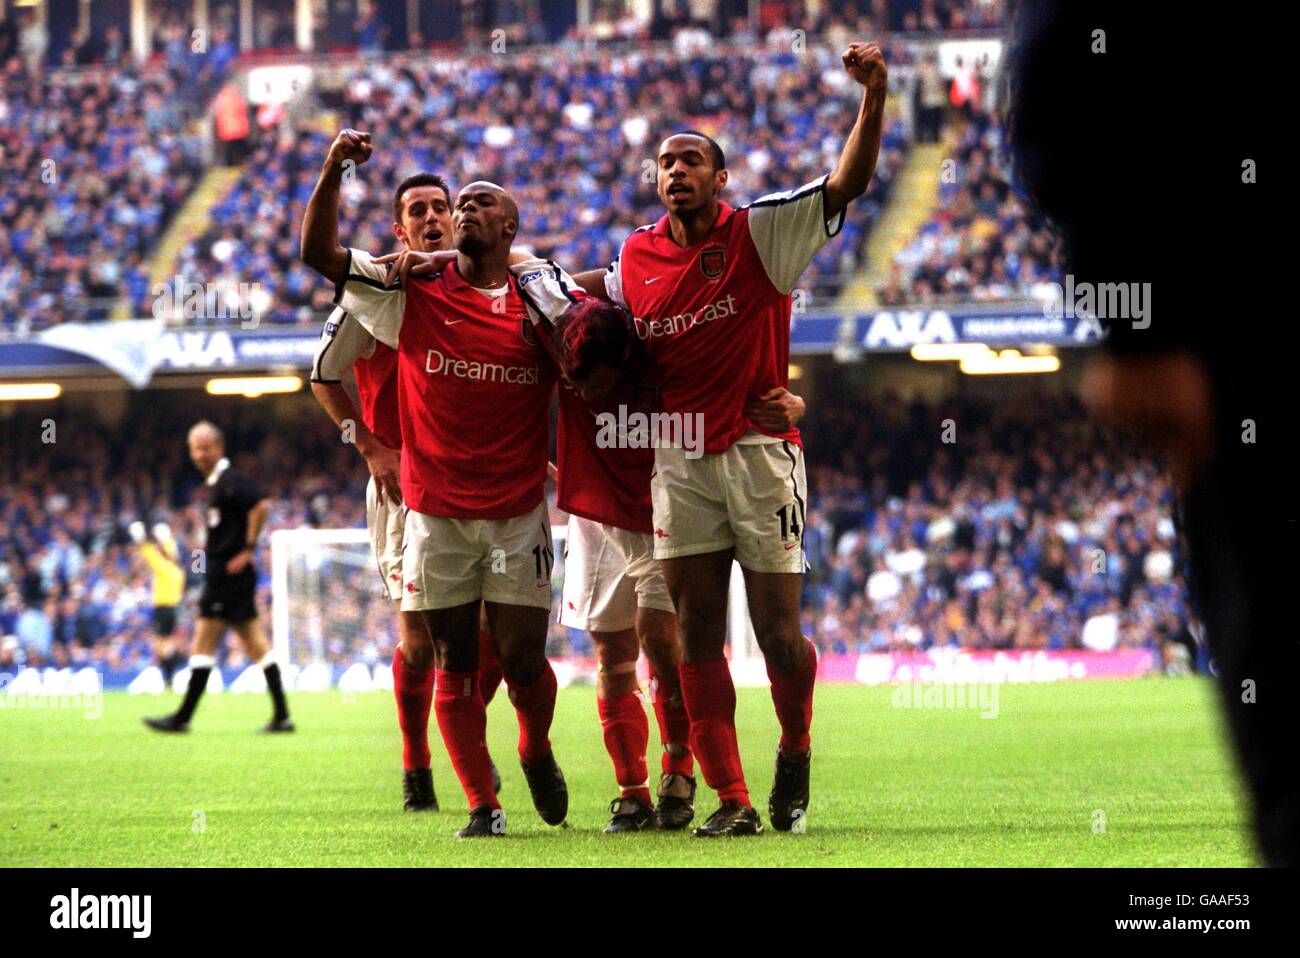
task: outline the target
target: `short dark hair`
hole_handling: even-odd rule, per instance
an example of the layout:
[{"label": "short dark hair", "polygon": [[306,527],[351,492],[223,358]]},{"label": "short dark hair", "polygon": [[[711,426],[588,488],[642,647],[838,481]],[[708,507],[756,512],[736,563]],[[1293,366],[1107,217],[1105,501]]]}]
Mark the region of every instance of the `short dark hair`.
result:
[{"label": "short dark hair", "polygon": [[565,375],[573,381],[588,378],[600,365],[617,369],[621,367],[632,340],[632,316],[624,307],[596,297],[586,297],[568,308],[558,321],[557,337]]},{"label": "short dark hair", "polygon": [[420,172],[406,178],[398,186],[394,194],[393,205],[394,220],[400,222],[402,217],[404,194],[411,189],[423,186],[431,186],[439,188],[443,191],[445,199],[450,203],[451,199],[451,193],[448,184],[440,175],[430,172]]},{"label": "short dark hair", "polygon": [[704,132],[692,128],[675,132],[669,136],[689,135],[702,138],[709,144],[712,157],[714,173],[726,169],[726,163],[724,151],[714,139]]}]

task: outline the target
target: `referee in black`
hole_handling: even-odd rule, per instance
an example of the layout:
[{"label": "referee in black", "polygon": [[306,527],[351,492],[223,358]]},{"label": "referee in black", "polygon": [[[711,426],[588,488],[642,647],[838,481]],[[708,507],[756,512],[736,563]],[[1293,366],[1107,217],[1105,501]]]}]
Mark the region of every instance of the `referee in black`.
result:
[{"label": "referee in black", "polygon": [[179,710],[171,715],[143,720],[150,728],[163,732],[186,732],[215,662],[215,652],[228,627],[236,631],[250,660],[261,664],[274,705],[274,715],[263,731],[286,732],[295,730],[288,711],[281,673],[263,636],[255,604],[256,575],[253,563],[257,541],[266,519],[270,501],[256,483],[233,469],[224,454],[224,437],[219,427],[202,420],[189,430],[188,444],[191,460],[204,478],[208,490],[205,517],[207,526],[205,584],[200,597],[187,691]]}]

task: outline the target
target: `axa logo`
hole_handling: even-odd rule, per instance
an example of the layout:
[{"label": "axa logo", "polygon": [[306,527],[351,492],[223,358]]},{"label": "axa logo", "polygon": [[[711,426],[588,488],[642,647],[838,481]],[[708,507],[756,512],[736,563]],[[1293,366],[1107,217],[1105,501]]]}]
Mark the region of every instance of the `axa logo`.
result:
[{"label": "axa logo", "polygon": [[863,338],[863,345],[868,348],[888,347],[899,348],[923,343],[956,342],[957,336],[953,321],[947,312],[937,311],[881,311],[873,317]]},{"label": "axa logo", "polygon": [[197,331],[164,333],[151,345],[150,352],[153,363],[157,366],[165,366],[176,369],[205,368],[236,365],[238,360],[234,342],[230,334],[224,331],[212,332]]},{"label": "axa logo", "polygon": [[53,896],[50,901],[51,908],[50,927],[59,930],[98,929],[129,929],[136,939],[149,938],[151,933],[151,895],[82,895],[75,886],[68,895]]}]

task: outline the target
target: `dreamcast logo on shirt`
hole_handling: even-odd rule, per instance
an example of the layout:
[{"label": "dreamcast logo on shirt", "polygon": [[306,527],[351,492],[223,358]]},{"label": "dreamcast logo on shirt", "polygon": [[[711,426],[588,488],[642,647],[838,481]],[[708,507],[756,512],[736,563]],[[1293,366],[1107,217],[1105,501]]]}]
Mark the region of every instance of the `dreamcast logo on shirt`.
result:
[{"label": "dreamcast logo on shirt", "polygon": [[697,311],[684,313],[659,319],[648,320],[634,317],[634,325],[638,338],[649,339],[658,336],[671,336],[682,332],[696,325],[707,323],[720,318],[736,315],[735,295],[730,295],[714,303],[708,304]]},{"label": "dreamcast logo on shirt", "polygon": [[453,356],[445,356],[440,350],[428,349],[426,359],[426,372],[433,374],[441,374],[463,379],[524,385],[536,385],[540,383],[540,366],[511,366],[460,359]]}]

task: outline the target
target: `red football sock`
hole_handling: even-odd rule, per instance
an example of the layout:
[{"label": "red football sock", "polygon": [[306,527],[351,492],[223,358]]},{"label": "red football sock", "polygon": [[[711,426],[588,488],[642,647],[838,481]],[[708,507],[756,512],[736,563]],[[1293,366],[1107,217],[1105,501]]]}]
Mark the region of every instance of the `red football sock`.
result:
[{"label": "red football sock", "polygon": [[510,699],[516,710],[520,733],[518,750],[521,760],[526,766],[533,767],[550,753],[551,747],[548,735],[554,713],[557,686],[555,675],[548,660],[543,673],[531,686],[518,686],[507,681]]},{"label": "red football sock", "polygon": [[501,808],[492,786],[492,766],[486,743],[486,712],[478,690],[476,673],[437,670],[434,704],[438,724],[450,759],[465,792],[471,809],[486,806],[494,809]]},{"label": "red football sock", "polygon": [[690,721],[678,686],[674,687],[672,695],[658,675],[652,674],[653,705],[660,732],[662,748],[661,769],[664,774],[674,773],[689,776],[694,772],[694,760],[689,748]]},{"label": "red football sock", "polygon": [[598,698],[597,702],[606,748],[613,762],[617,782],[623,796],[636,798],[647,806],[653,806],[648,781],[646,752],[649,738],[649,726],[643,702],[638,692],[630,692],[612,699]]},{"label": "red football sock", "polygon": [[482,630],[480,634],[479,657],[479,682],[481,693],[485,706],[489,705],[493,699],[502,681],[503,676],[501,664],[496,654],[493,641],[488,632]]},{"label": "red football sock", "polygon": [[690,718],[690,743],[708,785],[715,790],[722,802],[733,801],[749,806],[750,802],[739,754],[735,725],[736,695],[727,660],[721,657],[710,661],[682,664],[679,670],[683,700]]},{"label": "red football sock", "polygon": [[817,666],[817,655],[813,644],[806,641],[807,653],[803,664],[794,672],[780,673],[768,664],[767,671],[771,684],[771,695],[782,731],[780,742],[781,751],[788,755],[807,753],[810,747],[809,731],[812,718],[813,698]]},{"label": "red football sock", "polygon": [[434,688],[435,669],[431,667],[423,670],[414,669],[405,663],[400,647],[395,651],[393,663],[394,690],[403,742],[403,766],[406,770],[429,767],[431,759],[428,737],[428,724]]}]

